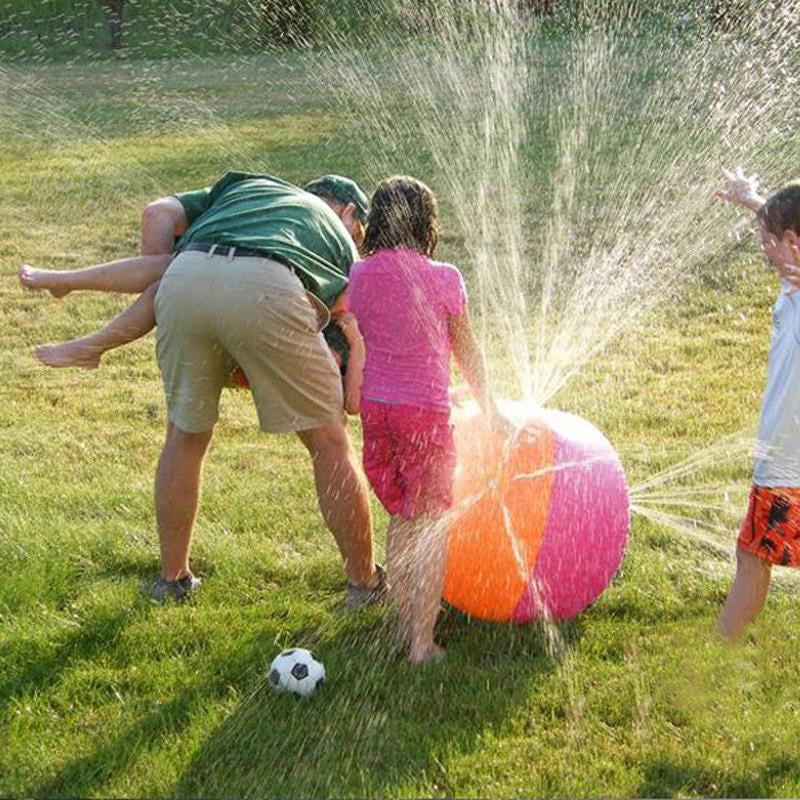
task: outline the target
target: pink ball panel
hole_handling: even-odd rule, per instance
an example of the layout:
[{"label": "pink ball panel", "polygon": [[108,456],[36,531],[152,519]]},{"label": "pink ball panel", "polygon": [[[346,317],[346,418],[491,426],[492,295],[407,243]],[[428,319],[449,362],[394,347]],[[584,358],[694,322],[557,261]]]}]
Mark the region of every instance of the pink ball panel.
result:
[{"label": "pink ball panel", "polygon": [[513,620],[524,623],[534,617],[547,616],[557,619],[569,618],[583,610],[601,594],[619,567],[627,541],[629,525],[629,504],[626,478],[615,452],[606,438],[593,426],[578,416],[554,410],[547,410],[537,413],[555,434],[555,462],[557,469],[551,493],[549,513],[542,544],[530,583],[515,610]]}]

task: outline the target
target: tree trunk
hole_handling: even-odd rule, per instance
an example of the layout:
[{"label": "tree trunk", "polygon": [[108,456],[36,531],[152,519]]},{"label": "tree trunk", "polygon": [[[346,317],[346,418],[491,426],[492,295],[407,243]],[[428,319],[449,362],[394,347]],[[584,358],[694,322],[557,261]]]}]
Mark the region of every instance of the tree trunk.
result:
[{"label": "tree trunk", "polygon": [[521,13],[535,17],[542,17],[551,16],[555,10],[555,0],[521,0],[519,7]]},{"label": "tree trunk", "polygon": [[315,10],[309,0],[261,0],[260,5],[261,27],[261,45],[268,47],[305,47],[313,40],[314,19]]},{"label": "tree trunk", "polygon": [[123,20],[124,0],[102,0],[104,10],[111,37],[111,48],[116,51],[122,49],[123,43]]}]

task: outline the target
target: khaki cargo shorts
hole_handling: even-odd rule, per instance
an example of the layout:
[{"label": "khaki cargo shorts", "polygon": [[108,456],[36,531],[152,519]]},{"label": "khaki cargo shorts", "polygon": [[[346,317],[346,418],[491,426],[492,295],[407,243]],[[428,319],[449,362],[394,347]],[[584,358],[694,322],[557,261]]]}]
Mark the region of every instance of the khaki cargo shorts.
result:
[{"label": "khaki cargo shorts", "polygon": [[218,420],[221,389],[228,385],[231,369],[238,363],[248,379],[262,430],[269,432],[302,431],[343,421],[343,399],[340,373],[320,331],[325,321],[290,268],[266,258],[234,257],[187,251],[176,256],[161,281],[155,302],[157,329],[157,358],[163,381],[169,419],[179,429],[188,433],[209,431]]}]

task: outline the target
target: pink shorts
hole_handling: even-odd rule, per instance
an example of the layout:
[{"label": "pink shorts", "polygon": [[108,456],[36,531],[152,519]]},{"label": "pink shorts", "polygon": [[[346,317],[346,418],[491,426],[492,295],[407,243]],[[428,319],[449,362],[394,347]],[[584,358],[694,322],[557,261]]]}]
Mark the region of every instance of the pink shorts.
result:
[{"label": "pink shorts", "polygon": [[452,428],[449,419],[449,412],[426,409],[414,406],[387,404],[362,399],[361,406],[364,444],[363,459],[365,473],[377,497],[391,515],[399,515],[407,519],[417,516],[440,516],[451,507],[453,500],[453,483],[456,457]]}]

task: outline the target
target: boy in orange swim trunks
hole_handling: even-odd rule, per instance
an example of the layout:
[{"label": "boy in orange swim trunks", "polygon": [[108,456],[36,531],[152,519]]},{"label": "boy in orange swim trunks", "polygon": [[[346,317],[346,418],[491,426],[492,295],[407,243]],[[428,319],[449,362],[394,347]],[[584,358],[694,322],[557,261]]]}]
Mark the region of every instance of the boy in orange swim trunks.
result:
[{"label": "boy in orange swim trunks", "polygon": [[737,540],[737,567],[735,579],[717,623],[716,632],[726,640],[736,640],[763,607],[770,582],[772,565],[800,566],[800,293],[795,294],[800,256],[800,182],[789,184],[765,200],[759,196],[755,180],[745,178],[740,171],[735,175],[727,173],[728,185],[716,194],[756,213],[764,255],[781,276],[781,290],[773,310],[773,328],[768,365],[767,385],[763,396],[758,432],[758,441],[749,506]]}]

